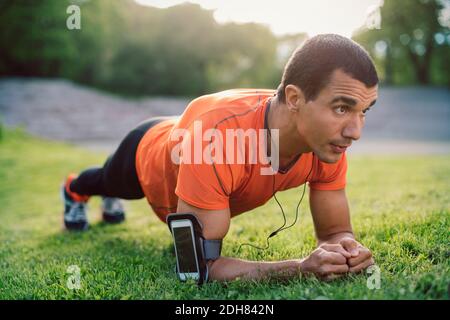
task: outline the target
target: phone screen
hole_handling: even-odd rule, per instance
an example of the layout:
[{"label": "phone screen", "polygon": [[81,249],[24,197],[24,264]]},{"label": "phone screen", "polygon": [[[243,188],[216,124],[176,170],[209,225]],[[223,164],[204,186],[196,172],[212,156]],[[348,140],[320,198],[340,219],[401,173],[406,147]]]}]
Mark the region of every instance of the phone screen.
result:
[{"label": "phone screen", "polygon": [[196,259],[196,254],[194,248],[192,236],[192,232],[190,227],[177,227],[173,228],[173,232],[175,241],[175,246],[177,254],[178,259],[179,271],[181,273],[194,273],[198,272],[197,268]]}]

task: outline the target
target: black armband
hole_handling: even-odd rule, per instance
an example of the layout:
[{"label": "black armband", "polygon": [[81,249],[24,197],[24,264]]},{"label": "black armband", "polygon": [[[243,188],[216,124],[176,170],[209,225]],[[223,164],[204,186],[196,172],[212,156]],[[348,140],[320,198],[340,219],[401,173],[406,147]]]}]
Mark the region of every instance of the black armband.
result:
[{"label": "black armband", "polygon": [[199,285],[208,281],[208,276],[209,272],[207,262],[211,260],[215,260],[219,258],[221,254],[222,244],[222,239],[214,240],[204,239],[202,224],[193,213],[173,213],[168,215],[166,219],[169,229],[173,236],[175,251],[177,259],[176,270],[179,279],[183,281],[190,277],[195,278]]}]

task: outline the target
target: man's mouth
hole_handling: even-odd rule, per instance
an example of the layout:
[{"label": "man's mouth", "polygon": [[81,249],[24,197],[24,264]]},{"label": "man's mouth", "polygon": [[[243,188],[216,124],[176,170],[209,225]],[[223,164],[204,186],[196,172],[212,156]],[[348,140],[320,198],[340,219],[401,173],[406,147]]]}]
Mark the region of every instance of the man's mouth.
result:
[{"label": "man's mouth", "polygon": [[344,153],[350,145],[339,145],[331,143],[332,144],[330,144],[333,151],[337,153]]}]

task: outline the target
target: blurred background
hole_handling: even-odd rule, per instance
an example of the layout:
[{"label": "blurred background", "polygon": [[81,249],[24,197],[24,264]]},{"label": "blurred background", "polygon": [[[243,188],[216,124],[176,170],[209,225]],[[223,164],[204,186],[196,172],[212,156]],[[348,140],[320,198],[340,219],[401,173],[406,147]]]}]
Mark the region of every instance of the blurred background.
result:
[{"label": "blurred background", "polygon": [[[0,0],[0,299],[372,299],[448,299],[450,272],[449,256],[450,194],[450,0],[194,0],[187,2],[175,0]],[[95,197],[89,201],[90,231],[80,234],[62,232],[60,187],[67,174],[102,164],[124,135],[141,121],[153,116],[181,114],[190,101],[200,95],[233,88],[277,88],[286,62],[292,52],[308,38],[321,33],[335,33],[354,39],[368,50],[375,61],[381,80],[378,102],[368,114],[361,140],[349,149],[348,197],[357,238],[371,249],[382,273],[380,290],[368,290],[369,276],[363,275],[321,285],[314,279],[262,283],[258,285],[239,281],[226,286],[213,284],[201,291],[178,283],[172,271],[173,249],[167,229],[151,211],[146,200],[126,201],[127,223],[110,227],[102,221],[101,198]],[[271,261],[306,256],[316,244],[307,197],[300,207],[298,229],[281,234],[271,242],[269,251],[239,250],[238,246],[246,242],[265,247],[265,237],[283,222],[276,199],[248,214],[237,217],[224,242],[224,253],[246,259]],[[286,210],[286,221],[293,221],[300,190],[296,188],[279,194],[280,203]],[[81,269],[81,290],[72,290],[68,284],[75,276],[68,270],[75,266]]]},{"label": "blurred background", "polygon": [[68,141],[97,150],[113,150],[118,141],[139,122],[151,116],[181,114],[190,100],[200,95],[226,89],[243,87],[258,88],[277,88],[284,66],[291,53],[309,37],[321,33],[336,33],[350,37],[365,47],[374,59],[382,82],[379,101],[368,116],[362,142],[355,144],[350,153],[450,153],[450,0],[381,0],[252,1],[228,1],[89,0],[0,0],[0,122],[3,127],[22,127],[33,134],[50,139]]}]

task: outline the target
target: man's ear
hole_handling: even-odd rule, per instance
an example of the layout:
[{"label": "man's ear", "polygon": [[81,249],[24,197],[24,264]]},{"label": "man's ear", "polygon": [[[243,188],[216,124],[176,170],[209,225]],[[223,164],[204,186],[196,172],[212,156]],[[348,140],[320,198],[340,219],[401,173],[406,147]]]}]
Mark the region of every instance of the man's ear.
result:
[{"label": "man's ear", "polygon": [[289,111],[292,112],[297,113],[300,109],[301,107],[305,105],[306,101],[305,102],[305,97],[301,89],[295,85],[291,84],[290,84],[285,87],[285,93],[286,107],[287,105]]}]

